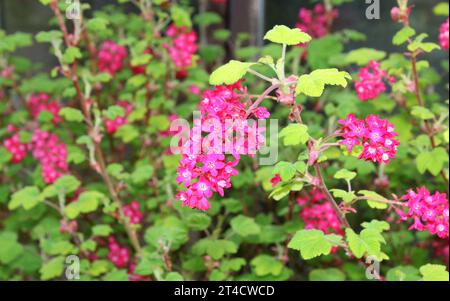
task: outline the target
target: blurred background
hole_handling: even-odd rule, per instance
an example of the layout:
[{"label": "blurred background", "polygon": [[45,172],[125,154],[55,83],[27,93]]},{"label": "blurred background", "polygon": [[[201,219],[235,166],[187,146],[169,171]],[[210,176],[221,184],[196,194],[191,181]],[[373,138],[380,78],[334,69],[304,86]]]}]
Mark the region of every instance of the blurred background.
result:
[{"label": "blurred background", "polygon": [[[239,32],[246,32],[250,34],[249,46],[261,46],[263,33],[277,24],[282,24],[293,27],[298,20],[298,12],[301,7],[311,7],[319,0],[185,0],[194,8],[193,14],[199,11],[213,11],[222,15],[225,21],[221,26],[231,31],[234,39]],[[363,46],[390,51],[393,47],[391,41],[393,36],[399,28],[390,21],[390,10],[396,4],[396,0],[381,0],[381,20],[368,20],[365,15],[367,5],[364,0],[355,0],[340,7],[339,11],[340,15],[334,26],[335,30],[339,30],[343,28],[351,28],[366,34],[369,38],[360,45],[348,44],[347,47],[352,48]],[[0,0],[0,27],[10,33],[19,31],[33,33],[49,29],[49,20],[52,16],[50,10],[46,8],[37,0]],[[412,4],[416,7],[412,16],[412,23],[418,32],[425,31],[430,33],[430,37],[437,37],[442,18],[437,18],[433,15],[432,8],[441,0],[411,0]],[[42,43],[26,49],[22,50],[20,54],[29,57],[36,62],[40,62],[45,66],[52,66],[54,57],[48,51],[48,47]],[[117,0],[82,0],[83,3],[89,3],[94,10],[106,5],[117,5]],[[433,52],[432,63],[438,63],[443,57],[445,52]],[[128,10],[133,11],[134,7],[130,4]]]}]

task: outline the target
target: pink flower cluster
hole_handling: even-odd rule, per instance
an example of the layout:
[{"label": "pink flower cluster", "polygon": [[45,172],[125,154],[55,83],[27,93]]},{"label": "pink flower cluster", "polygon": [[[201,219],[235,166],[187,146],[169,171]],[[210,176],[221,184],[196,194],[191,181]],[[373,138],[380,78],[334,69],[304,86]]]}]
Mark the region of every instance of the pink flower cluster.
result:
[{"label": "pink flower cluster", "polygon": [[34,119],[38,118],[39,114],[43,111],[47,111],[52,113],[53,117],[52,121],[55,125],[62,121],[62,119],[59,115],[59,110],[60,112],[61,107],[57,101],[51,100],[49,99],[49,95],[44,93],[34,94],[29,97],[27,104],[28,108],[30,111],[33,118]]},{"label": "pink flower cluster", "polygon": [[[224,196],[224,190],[231,187],[231,177],[237,175],[238,171],[234,168],[238,163],[242,154],[253,156],[261,145],[265,144],[265,128],[258,127],[256,123],[252,126],[248,126],[247,119],[250,115],[262,119],[268,118],[270,114],[264,107],[255,108],[252,112],[248,112],[251,102],[243,103],[241,94],[245,90],[240,83],[229,86],[218,86],[213,90],[206,91],[200,104],[201,120],[194,120],[194,127],[191,131],[189,141],[185,142],[181,148],[182,156],[178,170],[177,182],[185,186],[187,190],[178,192],[177,198],[182,201],[184,206],[207,211],[211,207],[208,199],[212,197],[214,192]],[[202,133],[208,134],[204,139]],[[226,154],[231,154],[227,158]]]},{"label": "pink flower cluster", "polygon": [[165,45],[170,57],[174,64],[178,73],[178,78],[187,76],[187,70],[193,65],[194,61],[193,56],[197,51],[198,47],[196,43],[198,38],[195,31],[191,31],[185,27],[177,27],[173,24],[169,26],[166,35],[172,39],[171,45]]},{"label": "pink flower cluster", "polygon": [[42,170],[42,174],[44,181],[48,184],[54,183],[58,178],[68,173],[67,152],[66,145],[60,141],[56,135],[48,132],[37,129],[33,134],[32,140],[29,146],[34,158],[40,162]]},{"label": "pink flower cluster", "polygon": [[314,188],[309,195],[304,195],[297,198],[297,202],[300,206],[304,206],[300,212],[300,218],[304,221],[305,225],[305,229],[317,229],[322,231],[325,233],[337,233],[341,234],[342,230],[341,229],[339,220],[329,202],[322,202],[325,200],[325,196],[323,192],[318,188]]},{"label": "pink flower cluster", "polygon": [[370,61],[366,67],[360,69],[359,74],[359,81],[355,79],[355,88],[358,96],[360,100],[365,101],[371,100],[376,98],[382,93],[386,91],[386,87],[383,80],[385,79],[391,83],[395,83],[395,78],[388,76],[387,72],[381,69],[379,62],[375,61]]},{"label": "pink flower cluster", "polygon": [[108,259],[118,268],[123,268],[127,266],[129,261],[130,261],[130,256],[129,251],[126,247],[122,247],[115,239],[114,237],[110,236],[108,239],[108,249],[109,247]]},{"label": "pink flower cluster", "polygon": [[414,222],[409,229],[414,229],[420,231],[428,231],[433,235],[437,235],[441,238],[449,238],[449,202],[445,193],[436,192],[435,194],[431,194],[427,188],[423,187],[415,190],[409,190],[407,194],[402,197],[402,200],[407,201],[406,206],[406,212],[400,209],[396,210],[402,220],[406,221],[407,219],[412,218]]},{"label": "pink flower cluster", "polygon": [[27,154],[27,145],[20,142],[20,139],[18,134],[16,134],[11,137],[5,140],[3,144],[4,146],[12,156],[11,161],[12,163],[16,164],[22,162],[25,158]]},{"label": "pink flower cluster", "polygon": [[349,114],[346,118],[346,120],[339,120],[339,124],[343,126],[342,131],[344,140],[340,141],[340,145],[346,145],[349,152],[352,152],[354,146],[362,145],[363,149],[362,153],[359,155],[359,159],[387,164],[396,154],[400,142],[394,138],[399,135],[394,130],[394,126],[386,120],[381,119],[375,115],[368,115],[365,120],[358,120],[353,114]]},{"label": "pink flower cluster", "polygon": [[299,12],[299,21],[295,26],[315,38],[319,38],[327,35],[329,30],[328,26],[334,19],[338,17],[339,13],[337,9],[333,9],[331,12],[327,12],[324,5],[318,2],[312,10],[309,10],[305,8],[301,8]]},{"label": "pink flower cluster", "polygon": [[118,100],[117,105],[123,108],[125,113],[123,117],[118,116],[113,120],[106,120],[105,125],[107,134],[113,134],[122,126],[128,123],[128,115],[132,112],[133,108],[133,107],[129,102],[125,101],[119,101]]},{"label": "pink flower cluster", "polygon": [[140,224],[143,218],[143,215],[140,210],[140,206],[139,202],[135,201],[132,201],[130,204],[123,206],[123,212],[126,217],[128,217],[131,224]]},{"label": "pink flower cluster", "polygon": [[60,177],[68,172],[67,151],[65,144],[61,143],[56,135],[37,129],[33,133],[31,142],[27,143],[21,143],[18,134],[14,134],[11,138],[7,139],[3,143],[5,147],[12,155],[11,163],[20,163],[26,156],[28,151],[32,152],[33,157],[40,162],[42,170],[42,175],[46,184],[51,184],[57,180]]},{"label": "pink flower cluster", "polygon": [[445,50],[449,50],[449,18],[447,18],[446,22],[443,23],[440,28],[439,40],[441,47]]},{"label": "pink flower cluster", "polygon": [[113,76],[120,70],[121,70],[124,64],[124,61],[127,56],[127,51],[125,47],[118,44],[113,41],[105,41],[101,46],[98,55],[98,69],[102,72],[107,72]]}]

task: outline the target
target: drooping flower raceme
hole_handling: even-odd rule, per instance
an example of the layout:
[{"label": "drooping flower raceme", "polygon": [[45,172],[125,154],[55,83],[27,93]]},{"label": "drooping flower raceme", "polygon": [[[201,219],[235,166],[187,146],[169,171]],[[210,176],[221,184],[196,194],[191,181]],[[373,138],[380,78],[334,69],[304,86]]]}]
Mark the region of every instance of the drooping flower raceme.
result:
[{"label": "drooping flower raceme", "polygon": [[102,72],[107,72],[113,76],[124,67],[124,61],[127,56],[127,51],[125,47],[120,45],[113,41],[105,41],[101,46],[98,55],[98,69]]},{"label": "drooping flower raceme", "polygon": [[110,236],[108,239],[108,245],[109,249],[108,258],[116,267],[121,268],[127,267],[128,263],[130,260],[130,256],[129,251],[126,247],[122,247],[115,239],[114,237]]},{"label": "drooping flower raceme", "polygon": [[132,203],[123,206],[123,212],[126,217],[129,218],[129,222],[132,224],[140,224],[143,218],[143,215],[140,210],[140,206],[139,202],[135,201],[130,202]]},{"label": "drooping flower raceme", "polygon": [[415,190],[409,190],[407,194],[402,197],[402,200],[407,201],[406,206],[406,211],[400,209],[396,209],[401,219],[406,221],[411,217],[414,221],[410,228],[420,231],[427,231],[442,238],[449,238],[449,202],[445,193],[436,192],[432,195],[427,188],[423,187]]},{"label": "drooping flower raceme", "polygon": [[174,64],[176,68],[178,78],[181,78],[187,76],[187,70],[193,65],[194,61],[194,55],[197,51],[198,47],[196,43],[198,38],[196,32],[191,30],[186,27],[177,27],[173,24],[169,26],[166,35],[172,39],[172,43],[169,45],[165,45],[170,57]]},{"label": "drooping flower raceme", "polygon": [[23,161],[27,154],[27,145],[23,143],[20,142],[20,139],[19,134],[16,134],[11,137],[7,139],[3,142],[3,144],[7,151],[12,155],[11,162],[15,164],[19,163]]},{"label": "drooping flower raceme", "polygon": [[392,77],[388,76],[387,72],[381,69],[379,62],[374,61],[370,61],[366,67],[360,69],[359,74],[359,80],[355,80],[355,88],[358,96],[360,100],[365,101],[371,100],[376,98],[382,93],[386,91],[386,86],[384,82],[385,79],[392,83],[396,80]]},{"label": "drooping flower raceme", "polygon": [[445,50],[449,50],[449,18],[447,18],[446,22],[443,23],[440,28],[439,40],[441,47]]},{"label": "drooping flower raceme", "polygon": [[50,184],[54,183],[58,178],[68,173],[67,152],[66,145],[60,141],[56,135],[36,128],[32,135],[31,142],[21,144],[19,134],[15,134],[10,138],[5,140],[3,144],[5,148],[12,154],[11,163],[20,163],[30,151],[33,156],[41,165],[42,173],[41,173],[45,183]]},{"label": "drooping flower raceme", "polygon": [[52,121],[55,125],[62,121],[62,118],[58,115],[61,108],[60,104],[54,100],[50,100],[49,95],[44,93],[39,94],[34,94],[30,96],[27,102],[28,109],[30,110],[33,119],[37,119],[39,115],[42,111],[46,111],[50,112],[53,116]]},{"label": "drooping flower raceme", "polygon": [[213,90],[206,91],[200,104],[201,119],[194,120],[194,126],[190,133],[190,139],[181,147],[182,157],[178,171],[177,182],[185,186],[186,190],[178,192],[177,198],[182,201],[184,206],[207,211],[210,207],[209,199],[216,193],[223,196],[224,190],[231,187],[231,177],[237,175],[238,171],[234,168],[238,163],[241,155],[254,155],[259,148],[265,143],[265,127],[260,127],[255,123],[248,122],[248,117],[254,117],[262,119],[266,118],[270,115],[263,107],[255,108],[252,112],[248,112],[251,102],[242,103],[242,94],[245,90],[240,83],[230,86],[218,86]]},{"label": "drooping flower raceme", "polygon": [[361,145],[363,149],[358,158],[379,163],[389,163],[390,160],[395,157],[399,145],[399,141],[395,139],[398,135],[395,131],[393,124],[389,123],[389,121],[381,119],[375,115],[368,115],[365,120],[358,120],[353,114],[349,114],[346,118],[346,120],[339,120],[339,124],[343,126],[342,130],[344,139],[340,141],[340,145],[346,145],[349,152],[352,152],[354,147]]},{"label": "drooping flower raceme", "polygon": [[297,202],[302,208],[299,214],[300,218],[304,221],[305,225],[305,229],[317,229],[322,231],[325,233],[341,233],[341,229],[339,220],[330,203],[325,201],[325,195],[320,189],[314,188],[310,194],[304,195],[297,198]]},{"label": "drooping flower raceme", "polygon": [[33,132],[32,140],[28,145],[34,158],[40,162],[42,170],[42,175],[46,184],[52,184],[60,177],[68,173],[67,152],[66,145],[59,140],[57,135],[38,129]]},{"label": "drooping flower raceme", "polygon": [[307,33],[314,38],[320,38],[328,34],[329,30],[328,26],[334,19],[338,17],[339,13],[337,9],[333,9],[331,12],[327,12],[324,5],[318,2],[312,10],[309,10],[305,8],[301,8],[299,12],[299,21],[296,25],[296,27]]}]

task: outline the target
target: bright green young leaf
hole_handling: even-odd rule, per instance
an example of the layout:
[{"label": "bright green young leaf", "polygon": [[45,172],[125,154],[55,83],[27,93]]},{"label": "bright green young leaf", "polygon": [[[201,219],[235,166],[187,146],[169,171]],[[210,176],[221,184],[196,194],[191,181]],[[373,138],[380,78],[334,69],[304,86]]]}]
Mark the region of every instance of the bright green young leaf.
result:
[{"label": "bright green young leaf", "polygon": [[215,86],[224,84],[229,85],[233,84],[243,78],[248,71],[250,67],[256,63],[244,63],[239,61],[231,60],[230,62],[220,67],[212,73],[209,80],[210,84]]},{"label": "bright green young leaf", "polygon": [[303,75],[298,79],[298,84],[296,88],[296,95],[303,94],[312,97],[320,97],[323,93],[326,85],[336,85],[344,87],[347,87],[347,80],[351,80],[350,74],[344,71],[340,71],[337,69],[318,69],[309,74]]},{"label": "bright green young leaf", "polygon": [[420,272],[423,277],[422,280],[427,281],[449,281],[449,272],[447,271],[445,266],[441,265],[428,264],[420,268]]},{"label": "bright green young leaf", "polygon": [[404,27],[398,32],[396,34],[393,38],[393,44],[396,45],[400,45],[406,42],[407,41],[416,34],[416,31],[412,28],[408,26],[406,27]]},{"label": "bright green young leaf", "polygon": [[351,181],[352,180],[356,177],[357,173],[355,172],[350,171],[346,169],[342,169],[337,172],[336,173],[334,176],[335,179],[343,179],[347,181]]},{"label": "bright green young leaf", "polygon": [[65,119],[66,121],[75,122],[82,122],[84,119],[84,117],[80,110],[68,107],[67,107],[60,109],[59,115]]},{"label": "bright green young leaf", "polygon": [[326,255],[330,254],[332,247],[338,245],[342,237],[333,234],[325,235],[322,231],[318,230],[300,230],[294,236],[289,243],[288,247],[292,249],[299,250],[303,259],[308,260],[317,257],[321,255]]},{"label": "bright green young leaf", "polygon": [[265,34],[264,39],[279,44],[296,45],[309,42],[313,38],[306,33],[297,28],[291,29],[289,27],[282,25],[276,25],[275,27]]},{"label": "bright green young leaf", "polygon": [[286,128],[282,129],[279,135],[280,138],[283,138],[283,144],[286,146],[290,146],[294,145],[305,144],[309,139],[308,128],[306,125],[294,123],[295,124],[289,124]]}]

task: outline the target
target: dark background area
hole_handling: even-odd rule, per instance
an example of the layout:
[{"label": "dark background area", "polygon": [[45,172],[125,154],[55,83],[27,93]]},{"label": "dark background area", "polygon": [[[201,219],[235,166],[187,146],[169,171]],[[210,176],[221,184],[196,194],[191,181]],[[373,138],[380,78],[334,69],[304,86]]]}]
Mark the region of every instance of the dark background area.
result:
[{"label": "dark background area", "polygon": [[[293,27],[298,20],[298,14],[300,7],[312,7],[314,4],[307,0],[229,0],[226,8],[210,5],[210,9],[222,11],[228,28],[234,32],[247,31],[252,32],[253,44],[260,45],[263,33],[277,24],[283,24]],[[381,20],[368,20],[365,16],[367,5],[364,0],[357,0],[339,7],[340,15],[335,24],[335,29],[350,28],[365,33],[369,39],[359,45],[347,45],[351,47],[371,47],[392,52],[395,49],[391,42],[393,36],[400,27],[400,25],[393,24],[390,18],[390,10],[396,4],[396,0],[381,0]],[[0,0],[0,27],[10,33],[19,31],[33,33],[49,29],[48,20],[52,17],[52,13],[37,0]],[[440,26],[445,18],[435,16],[432,11],[433,7],[443,0],[411,0],[411,4],[416,5],[411,19],[412,25],[419,32],[426,32],[430,34],[430,40],[437,41]],[[31,58],[35,61],[50,66],[54,64],[53,58],[48,52],[48,46],[44,44],[38,44],[26,49],[20,50],[20,54]],[[90,3],[92,8],[96,9],[106,4],[117,4],[116,0],[83,0],[82,2]],[[438,63],[446,54],[442,52],[433,52],[431,59],[432,63]],[[191,0],[192,5],[198,8],[199,0]]]}]

